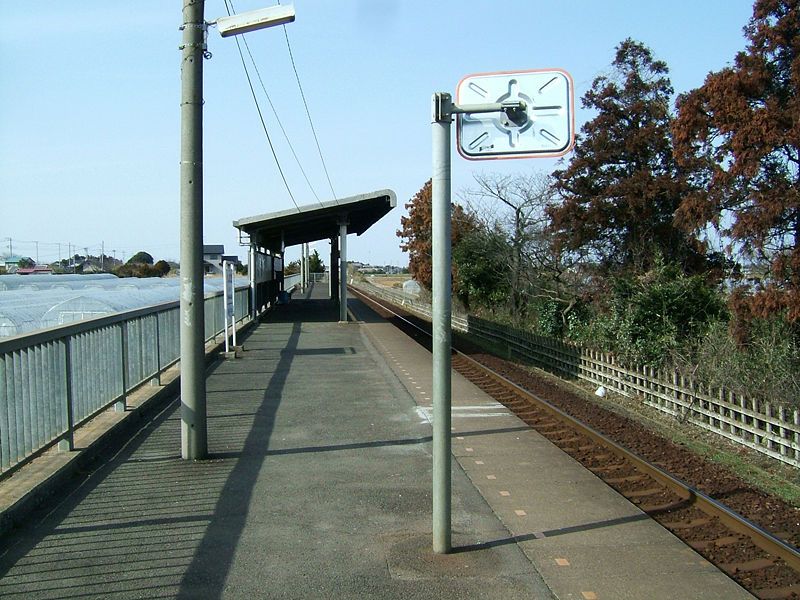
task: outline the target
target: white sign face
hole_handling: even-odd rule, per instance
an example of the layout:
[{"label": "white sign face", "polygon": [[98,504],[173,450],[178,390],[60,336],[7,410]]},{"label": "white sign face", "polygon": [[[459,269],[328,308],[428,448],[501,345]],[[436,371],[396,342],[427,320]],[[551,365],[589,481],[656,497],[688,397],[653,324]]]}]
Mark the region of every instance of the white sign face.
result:
[{"label": "white sign face", "polygon": [[519,101],[524,102],[526,108],[517,114],[513,120],[504,112],[457,114],[457,148],[463,157],[472,160],[506,158],[559,157],[570,151],[574,143],[574,101],[572,80],[568,72],[558,69],[549,69],[510,73],[493,73],[470,75],[461,80],[456,90],[455,103],[460,107],[468,109],[470,105]]},{"label": "white sign face", "polygon": [[234,283],[234,265],[224,261],[223,264],[224,283],[223,287],[224,295],[225,313],[227,318],[233,318],[235,313],[234,308],[234,298],[235,294]]}]

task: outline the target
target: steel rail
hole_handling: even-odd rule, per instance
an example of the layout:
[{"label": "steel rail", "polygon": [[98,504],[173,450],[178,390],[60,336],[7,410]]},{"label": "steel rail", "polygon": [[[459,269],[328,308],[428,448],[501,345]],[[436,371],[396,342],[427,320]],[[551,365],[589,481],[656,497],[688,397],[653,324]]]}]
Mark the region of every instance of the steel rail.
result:
[{"label": "steel rail", "polygon": [[[632,463],[637,469],[651,477],[708,515],[717,518],[732,531],[746,536],[752,540],[754,544],[772,556],[780,558],[795,571],[800,572],[800,550],[773,535],[748,519],[685,482],[640,457],[589,426],[581,422],[537,395],[525,389],[493,370],[454,348],[454,354],[516,394],[521,396],[622,458]],[[356,294],[380,306],[410,326],[428,336],[428,332],[398,313],[381,301],[357,290],[353,289]]]}]

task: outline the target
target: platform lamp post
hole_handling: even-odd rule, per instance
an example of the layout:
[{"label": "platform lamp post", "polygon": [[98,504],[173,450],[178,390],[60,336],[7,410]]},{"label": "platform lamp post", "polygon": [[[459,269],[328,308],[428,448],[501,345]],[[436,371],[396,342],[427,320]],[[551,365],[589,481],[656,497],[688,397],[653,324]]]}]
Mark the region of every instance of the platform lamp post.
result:
[{"label": "platform lamp post", "polygon": [[221,18],[208,24],[204,18],[204,0],[183,0],[181,80],[182,93],[181,102],[180,217],[181,235],[180,355],[181,375],[181,450],[183,459],[201,459],[207,456],[206,399],[204,357],[205,334],[204,329],[203,242],[202,235],[203,213],[203,152],[202,148],[203,58],[208,56],[206,41],[208,26],[215,24],[223,38],[294,21],[295,15],[292,5],[276,6]]}]

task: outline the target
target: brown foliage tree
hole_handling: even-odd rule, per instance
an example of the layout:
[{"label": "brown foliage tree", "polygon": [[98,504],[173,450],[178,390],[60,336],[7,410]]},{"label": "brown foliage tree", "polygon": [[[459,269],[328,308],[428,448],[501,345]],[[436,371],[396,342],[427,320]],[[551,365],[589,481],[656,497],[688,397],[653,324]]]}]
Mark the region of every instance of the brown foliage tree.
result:
[{"label": "brown foliage tree", "polygon": [[673,224],[673,214],[687,188],[686,181],[678,174],[673,156],[670,128],[671,121],[670,106],[672,90],[666,63],[654,59],[650,49],[635,40],[626,39],[616,49],[612,75],[597,77],[582,99],[583,107],[597,110],[597,116],[583,126],[574,155],[566,169],[554,171],[555,187],[563,203],[548,209],[560,246],[568,251],[587,250],[607,271],[631,270],[642,272],[652,268],[659,256],[683,266],[686,271],[696,271],[702,263],[703,249],[698,242]]},{"label": "brown foliage tree", "polygon": [[[401,229],[395,233],[403,240],[400,246],[402,250],[409,253],[409,271],[417,282],[430,291],[432,283],[432,267],[431,263],[432,249],[431,244],[432,210],[432,180],[428,180],[409,202],[404,205],[409,215],[401,217]],[[451,239],[452,245],[456,245],[467,233],[477,229],[477,222],[474,216],[466,211],[459,204],[451,204],[452,218]],[[458,281],[457,274],[453,273],[453,291],[458,292]]]},{"label": "brown foliage tree", "polygon": [[747,258],[755,261],[765,271],[753,285],[734,294],[732,306],[744,319],[784,314],[791,323],[800,319],[800,145],[800,0],[756,0],[751,20],[743,30],[749,42],[745,51],[738,53],[732,66],[708,75],[703,86],[679,97],[678,116],[673,127],[677,161],[692,177],[695,189],[680,205],[676,218],[688,229],[701,229],[711,222]]}]

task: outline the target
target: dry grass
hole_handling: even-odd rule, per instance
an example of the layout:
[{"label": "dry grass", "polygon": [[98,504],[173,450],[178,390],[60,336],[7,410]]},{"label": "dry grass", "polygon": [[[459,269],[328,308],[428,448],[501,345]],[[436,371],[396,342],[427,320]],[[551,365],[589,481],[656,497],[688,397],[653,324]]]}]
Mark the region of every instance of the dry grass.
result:
[{"label": "dry grass", "polygon": [[366,277],[366,280],[374,285],[391,289],[401,289],[404,282],[410,280],[412,276],[407,274],[405,275],[370,275]]}]

